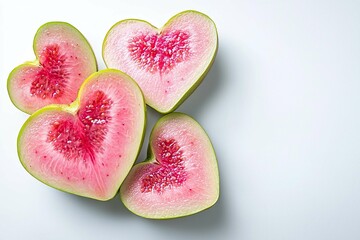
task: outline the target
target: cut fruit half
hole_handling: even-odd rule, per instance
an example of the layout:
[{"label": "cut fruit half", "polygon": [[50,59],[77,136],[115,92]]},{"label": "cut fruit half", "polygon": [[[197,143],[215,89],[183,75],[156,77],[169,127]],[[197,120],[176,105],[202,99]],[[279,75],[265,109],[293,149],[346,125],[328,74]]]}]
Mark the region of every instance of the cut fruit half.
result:
[{"label": "cut fruit half", "polygon": [[29,117],[21,129],[18,139],[18,152],[20,160],[26,170],[37,179],[50,186],[66,192],[100,200],[108,200],[115,195],[134,162],[137,156],[142,143],[145,124],[145,105],[141,91],[137,84],[127,75],[117,70],[108,69],[93,74],[85,81],[80,90],[77,100],[70,105],[50,105],[39,110]]},{"label": "cut fruit half", "polygon": [[146,22],[141,20],[129,19],[118,22],[111,28],[104,39],[103,48],[103,59],[108,67],[119,69],[130,75],[138,83],[144,94],[146,103],[156,110],[162,113],[167,113],[172,111],[178,107],[196,88],[209,70],[215,58],[218,43],[217,32],[214,22],[207,16],[199,12],[193,11],[185,11],[173,16],[160,30]]},{"label": "cut fruit half", "polygon": [[11,100],[18,109],[30,114],[43,107],[50,104],[69,104],[75,100],[79,89],[84,80],[91,74],[97,71],[97,63],[92,49],[85,37],[73,26],[64,22],[50,22],[41,26],[38,30],[35,36],[33,46],[36,57],[35,61],[26,63],[18,66],[11,72],[8,78],[8,92]]},{"label": "cut fruit half", "polygon": [[131,211],[138,215],[146,218],[161,219],[174,218],[194,214],[210,207],[215,204],[219,196],[219,177],[216,157],[211,143],[207,135],[200,125],[193,118],[181,113],[171,113],[161,118],[154,127],[151,134],[149,142],[149,156],[147,161],[138,164],[134,166],[125,180],[120,189],[120,196],[125,206]]}]

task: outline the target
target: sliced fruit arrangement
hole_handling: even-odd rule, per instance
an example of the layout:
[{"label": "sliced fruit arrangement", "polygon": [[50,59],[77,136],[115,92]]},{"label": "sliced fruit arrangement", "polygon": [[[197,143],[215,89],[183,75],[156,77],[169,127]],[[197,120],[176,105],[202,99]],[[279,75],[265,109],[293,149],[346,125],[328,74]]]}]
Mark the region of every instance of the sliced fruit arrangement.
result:
[{"label": "sliced fruit arrangement", "polygon": [[214,22],[208,16],[196,11],[184,11],[171,18],[163,27],[159,29],[146,22],[141,20],[129,19],[118,22],[110,29],[105,38],[103,44],[103,59],[108,67],[119,69],[130,75],[140,86],[144,94],[146,103],[153,108],[162,113],[167,113],[172,111],[178,107],[195,89],[200,83],[210,68],[215,58],[218,43],[217,32]]},{"label": "sliced fruit arrangement", "polygon": [[79,89],[84,80],[91,74],[97,70],[97,65],[93,50],[85,38],[76,28],[69,24],[64,22],[50,22],[41,26],[38,30],[35,36],[33,46],[36,57],[35,61],[26,63],[18,66],[11,72],[8,78],[8,92],[11,99],[15,106],[21,110],[30,114],[43,107],[50,104],[69,104],[75,100]]},{"label": "sliced fruit arrangement", "polygon": [[138,164],[134,166],[125,180],[120,189],[120,195],[123,202],[128,209],[136,214],[147,218],[162,219],[180,217],[196,213],[212,206],[217,201],[219,194],[219,177],[216,157],[211,143],[207,135],[200,125],[193,118],[181,113],[171,113],[161,118],[154,127],[150,136],[149,145],[149,156],[147,161]]},{"label": "sliced fruit arrangement", "polygon": [[117,70],[108,69],[92,74],[81,86],[78,97],[71,105],[50,105],[35,112],[24,124],[19,134],[18,141],[18,153],[22,164],[28,172],[43,183],[66,192],[100,200],[108,200],[116,194],[121,184],[135,161],[142,143],[145,124],[145,105],[141,90],[136,83],[127,75]]}]

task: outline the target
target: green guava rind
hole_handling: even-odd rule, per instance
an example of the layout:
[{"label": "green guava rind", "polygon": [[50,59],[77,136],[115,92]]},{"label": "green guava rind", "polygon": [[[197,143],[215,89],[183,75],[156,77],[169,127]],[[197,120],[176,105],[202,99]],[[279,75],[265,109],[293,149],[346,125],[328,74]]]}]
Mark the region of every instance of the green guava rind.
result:
[{"label": "green guava rind", "polygon": [[[216,155],[214,148],[209,137],[205,131],[198,122],[191,117],[183,113],[178,112],[174,112],[161,117],[155,125],[152,130],[149,138],[148,153],[147,159],[144,161],[135,165],[131,170],[120,188],[120,198],[126,208],[133,213],[141,217],[151,219],[158,219],[162,220],[169,219],[185,217],[191,215],[201,212],[210,208],[218,201],[220,194],[220,182],[218,166]],[[215,180],[216,184],[215,189],[215,194],[211,204],[205,205],[198,208],[191,209],[185,213],[180,214],[176,215],[172,214],[163,214],[162,216],[156,215],[150,213],[142,212],[137,211],[129,201],[128,203],[128,198],[127,194],[132,181],[136,181],[140,180],[134,176],[137,175],[137,169],[147,165],[157,163],[154,154],[154,149],[151,143],[151,139],[155,137],[154,135],[157,127],[166,121],[177,118],[183,118],[191,121],[191,124],[201,130],[203,134],[210,143],[210,148],[207,150],[214,156],[213,169],[215,169],[216,174],[212,176]],[[141,192],[137,192],[138,195],[142,194]]]},{"label": "green guava rind", "polygon": [[[122,72],[118,70],[112,69],[106,69],[92,74],[84,81],[79,90],[79,93],[77,98],[74,102],[69,105],[63,104],[55,104],[46,106],[38,110],[29,117],[25,122],[21,128],[18,135],[17,142],[17,151],[20,162],[26,171],[32,176],[39,181],[52,188],[68,193],[76,195],[83,197],[90,198],[101,201],[106,201],[112,199],[117,193],[121,184],[124,180],[131,168],[139,154],[142,145],[144,140],[146,124],[146,107],[144,99],[141,91],[139,87],[136,82],[132,80],[129,76]],[[136,87],[142,99],[142,106],[144,119],[143,120],[142,129],[143,129],[138,146],[136,148],[137,150],[135,156],[131,161],[127,170],[119,180],[116,189],[113,189],[113,193],[111,196],[104,198],[95,196],[91,196],[84,194],[80,194],[75,191],[70,191],[67,189],[59,187],[49,184],[46,180],[39,178],[33,174],[29,168],[24,162],[23,153],[21,152],[22,146],[22,142],[21,144],[23,134],[28,125],[38,116],[49,111],[63,111],[68,112],[75,115],[79,108],[80,104],[80,100],[83,90],[88,82],[92,80],[93,77],[103,73],[110,73],[112,72],[119,74],[130,80]]]},{"label": "green guava rind", "polygon": [[217,28],[213,20],[207,15],[203,13],[193,10],[187,10],[177,14],[172,17],[160,28],[156,27],[150,23],[144,20],[138,19],[128,19],[122,20],[116,23],[110,28],[105,37],[103,42],[102,49],[102,57],[104,61],[106,66],[109,67],[109,65],[104,55],[104,51],[108,37],[111,31],[118,25],[128,21],[136,21],[145,23],[151,27],[159,32],[172,22],[172,20],[178,17],[183,14],[192,13],[201,15],[206,18],[210,20],[213,24],[214,30],[215,28],[216,38],[215,49],[211,59],[207,67],[193,84],[183,94],[171,107],[164,109],[161,108],[161,106],[156,106],[159,104],[149,101],[145,95],[146,104],[155,110],[163,114],[166,114],[172,112],[178,108],[197,88],[201,83],[211,68],[215,60],[217,54],[218,48],[218,39]]},{"label": "green guava rind", "polygon": [[[10,73],[7,80],[7,89],[10,99],[14,106],[25,113],[30,114],[34,113],[34,112],[42,107],[35,107],[34,109],[30,109],[26,107],[21,103],[21,99],[16,99],[15,95],[12,91],[16,91],[17,86],[13,86],[13,80],[15,75],[22,70],[27,67],[40,67],[39,58],[39,53],[36,48],[36,44],[40,36],[42,31],[47,28],[54,26],[63,26],[74,32],[77,36],[79,41],[82,42],[85,47],[88,51],[88,53],[91,57],[90,61],[92,65],[89,64],[90,68],[92,68],[91,73],[96,72],[98,67],[95,55],[93,50],[90,44],[83,34],[76,28],[72,25],[66,22],[55,21],[53,22],[48,22],[40,26],[37,31],[34,37],[33,44],[33,51],[35,55],[36,59],[33,61],[26,61],[25,63],[21,64],[13,69]],[[66,103],[60,104],[70,104],[71,102]],[[84,77],[84,81],[85,80],[88,76]],[[54,104],[51,103],[47,105]]]}]

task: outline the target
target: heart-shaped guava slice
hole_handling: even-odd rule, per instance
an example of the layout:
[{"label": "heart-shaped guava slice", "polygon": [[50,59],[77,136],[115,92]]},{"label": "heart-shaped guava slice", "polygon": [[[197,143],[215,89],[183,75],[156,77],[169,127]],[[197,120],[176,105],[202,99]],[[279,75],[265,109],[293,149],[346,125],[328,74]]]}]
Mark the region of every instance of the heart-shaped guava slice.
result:
[{"label": "heart-shaped guava slice", "polygon": [[10,98],[16,107],[25,112],[30,114],[43,107],[50,104],[69,104],[75,100],[79,89],[84,80],[91,74],[97,71],[97,65],[93,50],[85,38],[76,28],[69,24],[64,22],[50,22],[41,26],[38,30],[35,36],[33,46],[36,60],[32,62],[27,62],[13,69],[8,78],[8,91]]},{"label": "heart-shaped guava slice", "polygon": [[125,180],[120,189],[120,196],[125,206],[131,211],[138,215],[148,218],[161,219],[181,217],[199,212],[212,206],[217,200],[219,196],[219,177],[216,157],[211,143],[207,135],[200,125],[193,119],[187,115],[180,113],[171,113],[161,118],[154,127],[150,136],[149,145],[149,153],[148,160],[134,166]]},{"label": "heart-shaped guava slice", "polygon": [[103,44],[103,59],[108,67],[119,69],[130,75],[138,83],[144,94],[145,100],[148,105],[160,112],[165,113],[171,112],[179,106],[195,89],[200,83],[210,68],[215,58],[218,43],[217,32],[214,22],[207,16],[199,12],[193,11],[185,11],[173,16],[160,30],[147,22],[141,20],[129,19],[118,22],[110,29],[105,38]]},{"label": "heart-shaped guava slice", "polygon": [[123,180],[128,173],[136,158],[142,143],[145,124],[145,105],[141,91],[137,84],[127,75],[117,70],[108,69],[92,74],[81,86],[77,100],[70,105],[49,105],[35,112],[24,124],[19,134],[18,141],[18,153],[22,164],[28,172],[43,183],[66,192],[100,200],[108,200],[116,194]]}]

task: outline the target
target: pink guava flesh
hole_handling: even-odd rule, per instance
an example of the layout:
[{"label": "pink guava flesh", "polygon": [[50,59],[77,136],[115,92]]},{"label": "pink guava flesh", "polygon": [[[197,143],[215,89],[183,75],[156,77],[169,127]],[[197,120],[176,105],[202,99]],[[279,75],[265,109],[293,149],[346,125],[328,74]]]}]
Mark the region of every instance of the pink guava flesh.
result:
[{"label": "pink guava flesh", "polygon": [[100,200],[107,200],[113,197],[136,159],[142,140],[145,121],[145,107],[141,91],[132,79],[118,70],[104,70],[90,76],[84,83],[77,101],[69,107],[65,105],[54,105],[43,108],[32,115],[24,125],[19,135],[18,142],[18,150],[20,159],[26,170],[36,178],[45,183],[58,189],[75,194]]},{"label": "pink guava flesh", "polygon": [[194,91],[206,74],[213,62],[217,51],[217,31],[214,23],[210,18],[203,14],[195,11],[186,11],[176,15],[172,18],[160,29],[156,28],[144,21],[131,19],[120,21],[111,28],[104,40],[103,47],[103,59],[108,67],[119,69],[127,73],[138,83],[144,94],[145,100],[148,105],[160,112],[165,113],[171,112],[178,106]]},{"label": "pink guava flesh", "polygon": [[73,120],[56,121],[50,124],[51,126],[48,136],[47,141],[53,145],[54,149],[64,155],[65,158],[71,161],[76,161],[81,159],[85,162],[95,163],[95,153],[105,151],[102,148],[102,143],[104,140],[108,130],[107,126],[111,120],[110,114],[112,102],[104,93],[103,91],[97,91],[87,99],[86,105],[81,107]]},{"label": "pink guava flesh", "polygon": [[120,189],[120,196],[126,207],[131,211],[138,215],[148,218],[162,219],[180,217],[196,213],[212,206],[217,201],[219,194],[219,178],[216,157],[211,143],[205,132],[197,122],[185,114],[177,113],[172,113],[165,116],[158,121],[153,130],[150,137],[149,147],[151,152],[148,160],[133,167]]},{"label": "pink guava flesh", "polygon": [[68,70],[65,65],[66,57],[60,54],[59,47],[57,44],[50,45],[45,48],[40,55],[39,63],[43,67],[35,74],[34,79],[31,84],[30,90],[30,94],[42,99],[49,98],[53,98],[55,99],[60,97],[64,94],[65,87],[68,81],[69,74]]},{"label": "pink guava flesh", "polygon": [[150,192],[155,191],[159,193],[163,192],[168,188],[177,187],[181,186],[186,180],[186,173],[184,164],[183,153],[175,139],[158,139],[156,144],[157,152],[156,150],[157,156],[156,157],[157,165],[149,174],[145,175],[142,179],[142,183],[141,192]]},{"label": "pink guava flesh", "polygon": [[34,50],[37,60],[31,63],[25,63],[15,68],[10,74],[8,80],[8,89],[9,95],[14,104],[21,110],[27,113],[32,113],[44,106],[51,104],[69,104],[75,100],[79,89],[84,80],[91,74],[97,70],[97,64],[91,47],[82,34],[75,28],[67,23],[59,22],[50,22],[40,27],[35,36],[34,41]]},{"label": "pink guava flesh", "polygon": [[175,30],[167,33],[157,34],[138,35],[129,40],[128,49],[133,60],[133,61],[137,63],[139,67],[147,70],[152,73],[158,72],[161,74],[169,72],[170,70],[174,68],[176,64],[187,60],[190,56],[189,34],[183,31]]}]

